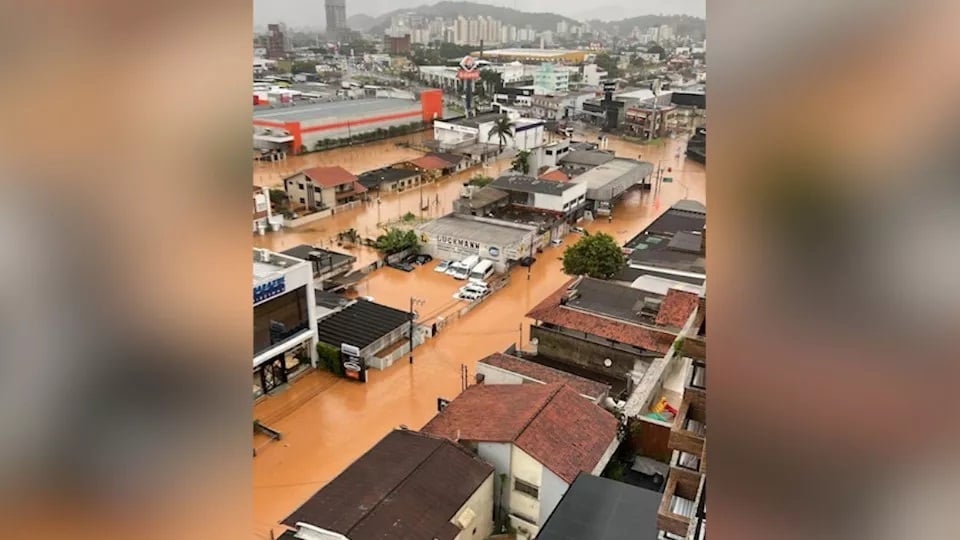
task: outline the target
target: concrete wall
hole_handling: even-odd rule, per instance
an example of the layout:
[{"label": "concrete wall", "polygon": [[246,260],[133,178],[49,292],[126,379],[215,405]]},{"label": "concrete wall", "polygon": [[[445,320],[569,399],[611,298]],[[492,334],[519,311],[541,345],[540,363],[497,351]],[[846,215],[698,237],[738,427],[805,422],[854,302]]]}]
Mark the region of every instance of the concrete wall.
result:
[{"label": "concrete wall", "polygon": [[484,384],[498,385],[499,384],[522,384],[525,382],[535,382],[520,375],[497,367],[481,363],[478,363],[476,369],[477,374],[484,374]]},{"label": "concrete wall", "polygon": [[[464,527],[460,534],[456,535],[455,540],[480,540],[488,538],[493,534],[494,483],[495,473],[491,473],[488,477],[461,508],[455,513],[451,520],[455,525]],[[470,523],[458,523],[458,517],[462,515],[468,508],[476,515]]]},{"label": "concrete wall", "polygon": [[[567,333],[538,326],[530,326],[530,339],[535,338],[539,340],[538,349],[539,354],[608,376],[626,377],[629,372],[633,370],[640,357],[636,354],[606,346]],[[612,365],[608,368],[602,364],[606,358],[611,359]]]},{"label": "concrete wall", "polygon": [[511,472],[509,478],[509,509],[511,514],[518,514],[535,521],[539,519],[540,513],[540,500],[514,489],[514,481],[518,479],[534,486],[541,487],[544,467],[536,460],[514,445],[511,445]]},{"label": "concrete wall", "polygon": [[410,111],[411,115],[407,117],[380,121],[374,123],[346,126],[339,127],[312,132],[304,132],[302,136],[302,144],[312,151],[317,142],[324,139],[336,139],[347,138],[351,136],[356,136],[362,133],[374,131],[378,129],[386,129],[393,126],[399,127],[422,122],[420,108]]},{"label": "concrete wall", "polygon": [[538,518],[538,525],[542,526],[553,512],[565,493],[569,489],[569,485],[563,480],[544,466],[542,477],[540,495],[541,500],[540,509],[540,514]]}]

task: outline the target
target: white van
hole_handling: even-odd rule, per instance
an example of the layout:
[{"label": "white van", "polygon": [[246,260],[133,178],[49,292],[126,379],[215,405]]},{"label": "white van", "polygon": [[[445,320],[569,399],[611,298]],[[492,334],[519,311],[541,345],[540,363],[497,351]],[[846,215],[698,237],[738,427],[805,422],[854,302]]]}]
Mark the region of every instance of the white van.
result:
[{"label": "white van", "polygon": [[493,262],[489,260],[483,260],[473,267],[469,275],[469,279],[472,281],[476,280],[480,281],[484,281],[494,274]]},{"label": "white van", "polygon": [[450,266],[454,271],[448,273],[457,280],[466,280],[469,276],[471,271],[479,262],[479,257],[475,255],[471,255],[465,259]]}]

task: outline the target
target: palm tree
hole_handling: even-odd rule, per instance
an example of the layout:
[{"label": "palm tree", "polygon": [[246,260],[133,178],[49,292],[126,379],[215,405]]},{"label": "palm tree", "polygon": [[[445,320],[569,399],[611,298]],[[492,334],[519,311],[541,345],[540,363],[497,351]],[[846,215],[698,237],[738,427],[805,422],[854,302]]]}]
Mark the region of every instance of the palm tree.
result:
[{"label": "palm tree", "polygon": [[513,139],[514,135],[513,133],[514,123],[505,115],[501,115],[496,121],[487,134],[488,139],[496,136],[499,141],[499,152],[502,153],[504,145],[506,144],[508,138]]}]

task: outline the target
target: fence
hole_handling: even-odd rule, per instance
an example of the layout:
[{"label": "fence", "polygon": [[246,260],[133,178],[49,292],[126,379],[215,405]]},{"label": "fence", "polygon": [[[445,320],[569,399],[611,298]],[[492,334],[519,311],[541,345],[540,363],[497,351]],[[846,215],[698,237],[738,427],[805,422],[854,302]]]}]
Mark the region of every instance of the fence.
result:
[{"label": "fence", "polygon": [[356,208],[362,205],[363,201],[358,200],[331,208],[324,209],[313,213],[290,220],[286,221],[286,227],[291,228],[296,228],[301,227],[331,216],[331,215]]}]

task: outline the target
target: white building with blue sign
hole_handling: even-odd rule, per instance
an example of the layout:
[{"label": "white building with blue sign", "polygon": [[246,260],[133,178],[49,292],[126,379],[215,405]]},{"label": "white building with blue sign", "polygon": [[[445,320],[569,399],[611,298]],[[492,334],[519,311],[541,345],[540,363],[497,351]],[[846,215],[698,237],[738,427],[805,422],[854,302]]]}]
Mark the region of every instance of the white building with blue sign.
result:
[{"label": "white building with blue sign", "polygon": [[313,279],[313,267],[311,263],[291,256],[254,248],[253,253],[253,305],[254,319],[253,392],[255,396],[265,395],[312,367],[317,365],[317,312]]},{"label": "white building with blue sign", "polygon": [[472,255],[477,255],[480,259],[492,261],[496,272],[502,273],[515,263],[533,251],[538,231],[537,227],[523,223],[516,223],[483,217],[457,214],[450,214],[419,226],[417,230],[422,244],[422,252],[429,254],[436,258],[447,260],[462,260]]}]

